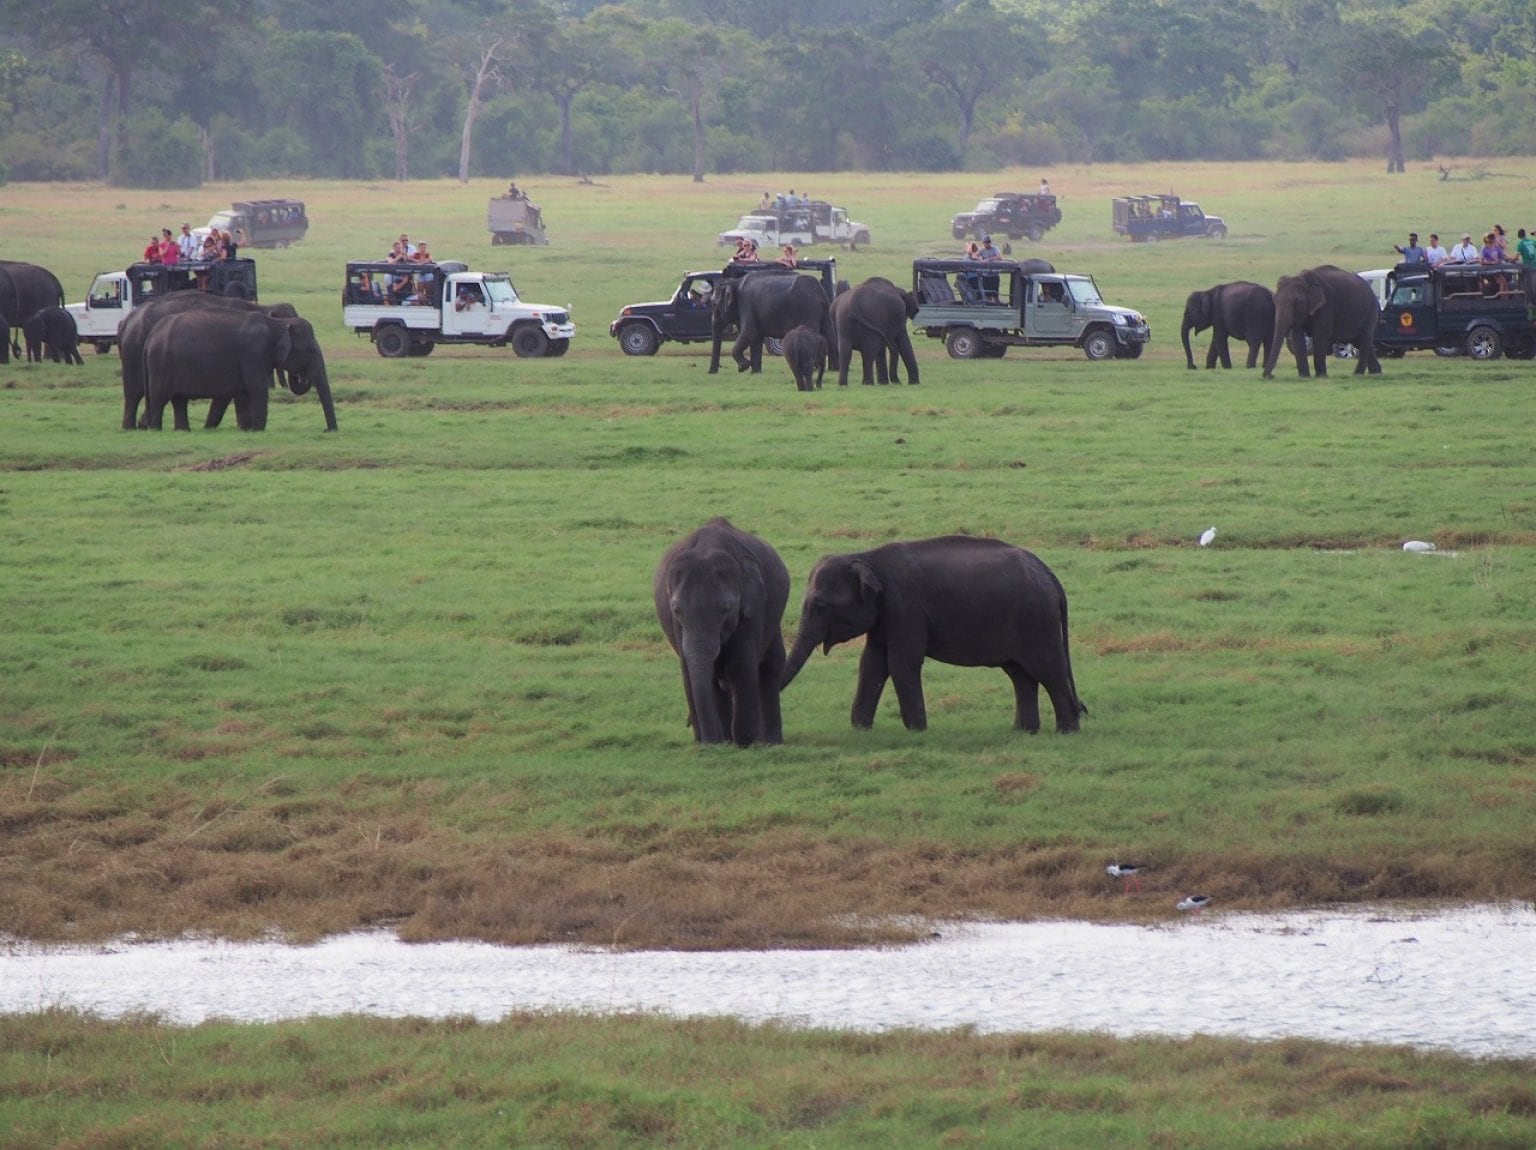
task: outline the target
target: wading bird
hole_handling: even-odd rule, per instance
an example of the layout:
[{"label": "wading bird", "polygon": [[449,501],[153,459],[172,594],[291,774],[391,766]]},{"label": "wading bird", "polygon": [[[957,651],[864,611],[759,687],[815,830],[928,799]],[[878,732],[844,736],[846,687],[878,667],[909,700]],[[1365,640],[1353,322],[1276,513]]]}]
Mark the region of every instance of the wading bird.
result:
[{"label": "wading bird", "polygon": [[1124,890],[1128,891],[1132,889],[1141,890],[1140,874],[1143,870],[1147,869],[1144,864],[1124,864],[1116,862],[1106,866],[1106,873],[1111,877],[1121,877],[1124,881]]},{"label": "wading bird", "polygon": [[1210,903],[1210,896],[1201,894],[1187,896],[1175,905],[1177,910],[1188,912],[1200,912]]}]

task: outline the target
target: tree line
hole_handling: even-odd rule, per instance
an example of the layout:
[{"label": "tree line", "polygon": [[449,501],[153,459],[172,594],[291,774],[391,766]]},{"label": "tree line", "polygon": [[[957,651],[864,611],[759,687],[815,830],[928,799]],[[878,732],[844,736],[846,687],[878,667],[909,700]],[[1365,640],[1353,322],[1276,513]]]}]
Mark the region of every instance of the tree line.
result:
[{"label": "tree line", "polygon": [[129,186],[188,187],[206,180],[288,177],[359,179],[649,172],[705,174],[765,170],[953,170],[1067,162],[1380,156],[1391,170],[1439,154],[1501,155],[1531,151],[1530,112],[1536,105],[1536,0],[1259,0],[636,0],[619,6],[552,0],[103,0],[0,0],[0,179],[105,180]]}]

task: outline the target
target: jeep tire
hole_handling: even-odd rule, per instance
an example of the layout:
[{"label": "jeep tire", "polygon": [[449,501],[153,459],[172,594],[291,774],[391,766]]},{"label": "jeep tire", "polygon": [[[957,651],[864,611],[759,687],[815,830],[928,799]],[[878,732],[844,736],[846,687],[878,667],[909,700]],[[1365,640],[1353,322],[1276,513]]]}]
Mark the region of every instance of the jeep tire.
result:
[{"label": "jeep tire", "polygon": [[951,358],[959,360],[975,359],[981,357],[983,344],[979,333],[976,329],[967,327],[957,327],[949,330],[945,338],[946,351]]},{"label": "jeep tire", "polygon": [[1499,332],[1491,326],[1479,325],[1468,334],[1466,344],[1467,356],[1477,360],[1491,361],[1500,358],[1503,352],[1503,341]]},{"label": "jeep tire", "polygon": [[528,324],[515,328],[512,334],[510,341],[514,354],[520,358],[538,358],[547,354],[549,340],[541,328]]},{"label": "jeep tire", "polygon": [[374,329],[373,338],[378,355],[385,358],[398,358],[406,356],[410,349],[410,337],[406,329],[401,324],[380,324]]},{"label": "jeep tire", "polygon": [[1116,355],[1117,340],[1111,331],[1102,327],[1091,329],[1085,334],[1081,346],[1086,357],[1091,361],[1100,361],[1112,358]]},{"label": "jeep tire", "polygon": [[618,342],[624,354],[630,356],[654,356],[658,350],[659,340],[654,329],[644,323],[634,322],[623,325],[618,334]]}]

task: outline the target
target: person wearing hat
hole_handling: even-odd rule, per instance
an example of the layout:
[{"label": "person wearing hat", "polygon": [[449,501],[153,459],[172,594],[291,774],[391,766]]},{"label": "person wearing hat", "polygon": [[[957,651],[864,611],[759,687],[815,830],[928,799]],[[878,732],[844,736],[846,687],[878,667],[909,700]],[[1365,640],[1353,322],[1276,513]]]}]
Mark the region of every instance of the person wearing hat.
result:
[{"label": "person wearing hat", "polygon": [[1471,233],[1463,233],[1460,242],[1451,249],[1449,256],[1450,262],[1463,262],[1478,263],[1480,258],[1480,249],[1472,243]]},{"label": "person wearing hat", "polygon": [[983,235],[982,242],[975,258],[982,260],[996,260],[1002,258],[1002,253],[994,244],[991,235]]},{"label": "person wearing hat", "polygon": [[1394,245],[1394,250],[1400,254],[1402,258],[1401,262],[1405,264],[1416,264],[1426,262],[1426,256],[1425,249],[1420,246],[1417,233],[1409,233],[1407,245]]}]

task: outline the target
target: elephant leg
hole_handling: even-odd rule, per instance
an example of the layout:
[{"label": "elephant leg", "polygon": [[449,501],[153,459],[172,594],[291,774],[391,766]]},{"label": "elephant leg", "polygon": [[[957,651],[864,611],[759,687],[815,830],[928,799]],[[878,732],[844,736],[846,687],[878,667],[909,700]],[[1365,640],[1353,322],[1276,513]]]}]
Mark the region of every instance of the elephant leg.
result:
[{"label": "elephant leg", "polygon": [[877,383],[882,386],[889,385],[891,381],[887,365],[887,354],[885,345],[882,339],[875,345],[873,354],[866,359],[866,364],[873,359]]},{"label": "elephant leg", "polygon": [[751,358],[751,370],[753,374],[760,374],[762,370],[762,361],[764,342],[763,338],[759,337],[752,343]]},{"label": "elephant leg", "polygon": [[189,399],[185,396],[179,395],[172,395],[170,399],[174,414],[173,423],[173,430],[190,431],[188,412]]},{"label": "elephant leg", "polygon": [[856,690],[852,708],[851,719],[853,726],[866,729],[872,727],[874,718],[888,675],[887,654],[885,644],[866,639],[866,645],[860,659]]},{"label": "elephant leg", "polygon": [[1256,367],[1262,347],[1262,341],[1255,339],[1249,339],[1248,344],[1249,350],[1246,362],[1246,368],[1251,370]]},{"label": "elephant leg", "polygon": [[775,745],[783,743],[780,685],[786,661],[781,637],[776,635],[769,640],[768,652],[758,666],[757,677],[757,689],[761,718],[761,736],[764,743]]},{"label": "elephant leg", "polygon": [[1223,325],[1218,325],[1213,329],[1212,348],[1224,369],[1231,369],[1229,338],[1229,330]]},{"label": "elephant leg", "polygon": [[230,398],[226,396],[216,396],[212,399],[204,424],[205,429],[211,429],[219,427],[230,403]]},{"label": "elephant leg", "polygon": [[907,384],[912,385],[920,385],[920,375],[914,349],[904,326],[901,331],[895,353],[899,353],[900,357],[907,369]]},{"label": "elephant leg", "polygon": [[1018,664],[1008,663],[1003,668],[1013,684],[1016,704],[1014,728],[1033,734],[1038,733],[1040,726],[1038,695],[1039,682]]},{"label": "elephant leg", "polygon": [[752,338],[744,327],[732,348],[731,354],[738,367],[738,372],[747,372],[751,366],[745,354],[746,350],[751,346]]},{"label": "elephant leg", "polygon": [[926,709],[921,677],[922,658],[911,659],[898,657],[889,667],[890,676],[897,698],[902,720],[908,730],[917,731],[926,730]]}]

